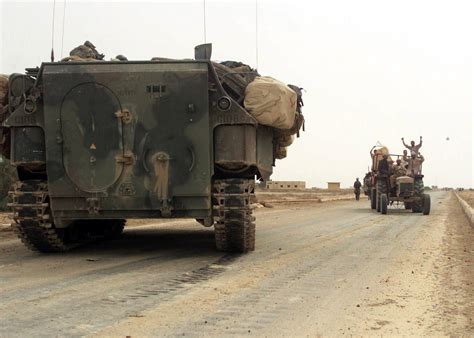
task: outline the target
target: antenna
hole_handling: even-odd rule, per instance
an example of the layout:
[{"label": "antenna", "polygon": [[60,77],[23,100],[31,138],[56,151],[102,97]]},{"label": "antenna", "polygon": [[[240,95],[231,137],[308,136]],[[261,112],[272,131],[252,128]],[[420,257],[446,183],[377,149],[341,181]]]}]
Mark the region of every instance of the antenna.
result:
[{"label": "antenna", "polygon": [[207,39],[206,24],[206,0],[203,0],[203,25],[204,39],[204,43],[207,43]]},{"label": "antenna", "polygon": [[62,31],[61,49],[61,58],[63,58],[63,54],[64,38],[65,27],[66,9],[66,0],[64,0],[63,14]]},{"label": "antenna", "polygon": [[256,61],[256,68],[258,69],[258,47],[258,0],[255,0],[255,43]]},{"label": "antenna", "polygon": [[54,0],[53,3],[53,8],[52,25],[52,29],[51,48],[51,62],[54,62],[54,33],[55,17],[55,13],[56,1]]}]

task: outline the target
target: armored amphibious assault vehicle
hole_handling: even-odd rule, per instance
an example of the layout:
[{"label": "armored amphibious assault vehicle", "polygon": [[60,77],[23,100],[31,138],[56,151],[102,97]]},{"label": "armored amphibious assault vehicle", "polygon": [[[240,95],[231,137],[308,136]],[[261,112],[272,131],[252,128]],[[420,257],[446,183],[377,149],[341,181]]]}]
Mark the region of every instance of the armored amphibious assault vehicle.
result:
[{"label": "armored amphibious assault vehicle", "polygon": [[13,226],[21,239],[29,248],[43,252],[60,252],[98,238],[113,238],[122,232],[127,218],[193,218],[205,226],[214,226],[216,247],[220,251],[245,252],[255,249],[255,218],[251,215],[255,179],[268,180],[278,154],[278,140],[285,133],[270,126],[260,124],[243,106],[244,87],[238,85],[247,74],[230,71],[210,61],[209,52],[197,46],[195,60],[168,60],[107,62],[101,61],[50,62],[27,70],[25,74],[9,75],[7,102],[1,114],[2,152],[17,169],[19,180],[13,184],[10,193],[14,221]]}]

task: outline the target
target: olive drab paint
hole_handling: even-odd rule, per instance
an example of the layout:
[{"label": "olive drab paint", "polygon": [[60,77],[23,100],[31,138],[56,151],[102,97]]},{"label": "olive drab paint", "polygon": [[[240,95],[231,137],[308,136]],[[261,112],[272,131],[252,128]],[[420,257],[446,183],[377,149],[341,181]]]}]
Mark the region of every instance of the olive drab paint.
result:
[{"label": "olive drab paint", "polygon": [[[208,60],[159,60],[111,62],[100,61],[43,63],[40,68],[28,68],[26,74],[12,74],[9,79],[8,105],[2,119],[2,133],[11,143],[10,162],[18,168],[19,180],[12,190],[12,208],[18,232],[29,246],[41,251],[63,251],[78,233],[68,234],[74,226],[91,229],[107,225],[102,234],[123,229],[123,221],[128,218],[188,217],[208,226],[216,223],[216,246],[224,251],[253,251],[255,227],[250,206],[255,178],[269,180],[275,160],[276,133],[273,128],[261,125],[225,90],[216,72],[215,64]],[[24,222],[33,222],[43,230],[39,236],[28,235]],[[239,218],[238,228],[228,222]],[[26,218],[27,210],[34,216]]]}]

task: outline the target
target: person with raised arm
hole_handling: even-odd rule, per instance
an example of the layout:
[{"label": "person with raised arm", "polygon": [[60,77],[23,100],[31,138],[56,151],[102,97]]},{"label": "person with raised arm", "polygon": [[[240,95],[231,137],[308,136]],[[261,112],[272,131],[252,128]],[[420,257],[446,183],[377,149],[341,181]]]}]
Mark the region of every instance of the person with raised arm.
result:
[{"label": "person with raised arm", "polygon": [[418,145],[415,145],[415,141],[412,140],[410,143],[412,145],[407,145],[404,140],[404,137],[401,138],[402,141],[404,146],[408,149],[410,150],[412,158],[413,156],[417,157],[420,149],[422,145],[422,136],[420,136],[420,140]]}]

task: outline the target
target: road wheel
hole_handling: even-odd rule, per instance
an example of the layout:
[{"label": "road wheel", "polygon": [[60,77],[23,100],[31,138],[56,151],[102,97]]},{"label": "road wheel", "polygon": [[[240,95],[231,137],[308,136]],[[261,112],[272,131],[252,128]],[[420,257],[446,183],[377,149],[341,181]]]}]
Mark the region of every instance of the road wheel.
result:
[{"label": "road wheel", "polygon": [[409,210],[412,209],[412,203],[408,202],[404,202],[404,206],[405,210]]},{"label": "road wheel", "polygon": [[47,182],[38,180],[31,180],[29,181],[18,181],[14,183],[9,194],[12,202],[8,204],[12,208],[14,221],[12,228],[21,240],[30,250],[43,252],[45,253],[65,251],[72,247],[73,243],[71,243],[70,238],[67,233],[66,229],[57,229],[51,219]]},{"label": "road wheel", "polygon": [[388,198],[386,194],[381,194],[380,203],[380,207],[382,215],[383,214],[387,214],[388,206]]},{"label": "road wheel", "polygon": [[126,220],[109,220],[105,221],[101,221],[106,223],[104,225],[103,234],[105,239],[115,239],[120,238],[121,234],[122,235]]},{"label": "road wheel", "polygon": [[430,211],[431,202],[430,195],[428,194],[424,194],[423,197],[423,215],[429,215]]},{"label": "road wheel", "polygon": [[123,231],[125,220],[80,220],[72,222],[65,228],[57,228],[52,220],[49,199],[47,182],[38,180],[29,180],[27,181],[18,181],[13,185],[9,194],[12,201],[9,205],[13,212],[14,223],[12,225],[13,229],[24,244],[31,250],[47,253],[67,251],[79,245],[84,244],[94,239],[108,239],[117,238]]},{"label": "road wheel", "polygon": [[371,209],[376,209],[377,202],[376,197],[376,190],[375,188],[371,188],[370,193],[370,197]]}]

